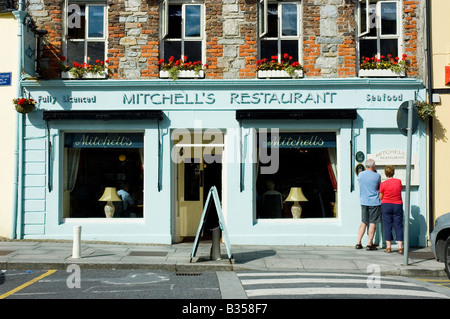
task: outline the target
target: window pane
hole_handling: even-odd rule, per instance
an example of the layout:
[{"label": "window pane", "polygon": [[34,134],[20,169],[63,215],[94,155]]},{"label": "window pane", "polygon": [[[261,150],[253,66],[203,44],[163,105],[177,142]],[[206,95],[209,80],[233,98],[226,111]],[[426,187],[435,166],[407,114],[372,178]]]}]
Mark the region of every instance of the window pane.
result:
[{"label": "window pane", "polygon": [[380,54],[386,56],[389,54],[390,54],[394,57],[398,56],[398,40],[394,39],[390,39],[386,40],[382,39],[380,42],[381,47]]},{"label": "window pane", "polygon": [[198,5],[189,5],[185,7],[185,15],[186,13],[185,22],[185,37],[200,37],[201,33],[201,7]]},{"label": "window pane", "polygon": [[88,42],[87,47],[88,45],[87,60],[89,64],[94,64],[96,60],[99,60],[104,61],[105,47],[105,43],[103,42]]},{"label": "window pane", "polygon": [[376,39],[372,39],[374,40],[361,40],[360,43],[360,57],[374,57],[377,53],[377,43]]},{"label": "window pane", "polygon": [[163,57],[166,62],[172,56],[177,60],[181,58],[181,42],[179,41],[165,41],[164,44],[164,57]]},{"label": "window pane", "polygon": [[283,4],[282,7],[282,35],[285,36],[296,36],[297,34],[297,5],[295,4]]},{"label": "window pane", "polygon": [[202,61],[201,41],[188,41],[184,42],[184,44],[185,48],[184,49],[184,54],[188,59],[188,61],[194,62],[198,61]]},{"label": "window pane", "polygon": [[68,39],[85,39],[85,5],[72,4],[68,6],[67,25],[67,32]]},{"label": "window pane", "polygon": [[182,27],[182,9],[181,5],[170,5],[169,8],[168,37],[169,38],[175,38],[180,39],[181,37],[182,31],[181,33]]},{"label": "window pane", "polygon": [[[365,36],[376,36],[376,6],[375,4],[371,4],[370,6],[369,4],[369,33],[364,35]],[[360,16],[361,31],[364,32],[367,30],[367,26],[366,15],[367,8],[365,4],[361,4],[361,18]]]},{"label": "window pane", "polygon": [[278,49],[277,40],[262,40],[260,46],[261,46],[260,51],[260,57],[261,59],[265,58],[270,60],[272,56],[278,56]]},{"label": "window pane", "polygon": [[298,42],[297,40],[284,40],[282,41],[281,42],[281,52],[280,52],[282,56],[286,53],[293,57],[294,61],[298,61],[299,57]]},{"label": "window pane", "polygon": [[266,35],[266,37],[278,37],[278,11],[277,4],[269,4],[268,7],[268,13],[267,11],[268,17],[268,31]]},{"label": "window pane", "polygon": [[393,34],[397,34],[397,4],[395,3],[381,3],[381,30],[383,35]]},{"label": "window pane", "polygon": [[[65,137],[63,176],[64,193],[63,198],[63,217],[80,218],[106,218],[104,210],[106,202],[99,201],[106,187],[115,187],[122,199],[126,198],[121,190],[125,190],[130,196],[130,200],[119,202],[113,202],[115,209],[114,218],[125,217],[143,217],[143,162],[143,148],[135,145],[134,141],[142,145],[143,134],[120,134],[97,133],[87,134],[79,133],[74,134],[68,133]],[[118,140],[123,138],[128,141],[132,140],[133,145],[131,148],[114,145],[109,147],[76,144],[80,138],[87,142],[93,139],[105,140],[105,134],[109,139]]]},{"label": "window pane", "polygon": [[[302,209],[301,218],[332,218],[336,216],[335,205],[337,190],[336,134],[324,132],[310,133],[293,133],[282,133],[272,142],[279,143],[278,153],[279,169],[275,174],[262,174],[259,170],[256,183],[257,218],[283,218],[292,219],[291,207],[294,203],[288,197],[292,188],[301,188],[303,193],[307,200],[299,203]],[[261,159],[271,153],[268,146],[261,140],[265,135],[258,135],[258,150]],[[261,162],[259,166],[260,168],[266,165]],[[309,143],[315,141],[320,143]]]},{"label": "window pane", "polygon": [[84,42],[80,42],[68,41],[67,46],[67,61],[69,66],[71,66],[73,62],[82,63],[84,62]]},{"label": "window pane", "polygon": [[104,7],[102,6],[90,6],[89,9],[89,20],[88,33],[88,37],[103,37],[104,35]]}]

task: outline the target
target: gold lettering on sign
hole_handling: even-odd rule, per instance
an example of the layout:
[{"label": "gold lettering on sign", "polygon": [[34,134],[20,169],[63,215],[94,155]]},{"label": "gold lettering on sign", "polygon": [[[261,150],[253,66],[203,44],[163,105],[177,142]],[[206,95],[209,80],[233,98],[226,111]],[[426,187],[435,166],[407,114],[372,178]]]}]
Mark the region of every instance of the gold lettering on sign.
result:
[{"label": "gold lettering on sign", "polygon": [[75,141],[74,144],[76,146],[130,146],[133,144],[132,140],[124,136],[119,136],[116,138],[111,138],[108,136],[103,137],[105,138],[101,138],[97,136],[92,136],[88,134],[83,134],[80,139],[79,141]]}]

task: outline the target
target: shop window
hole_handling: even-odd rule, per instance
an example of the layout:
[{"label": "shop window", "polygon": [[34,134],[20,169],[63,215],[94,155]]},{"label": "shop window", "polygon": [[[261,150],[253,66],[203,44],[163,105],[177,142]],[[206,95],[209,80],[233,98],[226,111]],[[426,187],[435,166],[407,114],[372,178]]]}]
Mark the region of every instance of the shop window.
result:
[{"label": "shop window", "polygon": [[69,66],[72,62],[94,64],[98,60],[105,62],[106,51],[107,29],[107,13],[106,4],[101,1],[93,3],[92,2],[70,1],[67,2],[65,32],[65,55]]},{"label": "shop window", "polygon": [[403,53],[400,39],[401,33],[400,29],[401,25],[401,18],[400,1],[359,0],[358,13],[358,27],[359,49],[360,57],[367,57],[384,56],[401,57]]},{"label": "shop window", "polygon": [[[257,167],[258,174],[256,181],[256,218],[293,218],[291,208],[294,202],[287,200],[292,188],[301,188],[307,201],[300,202],[302,209],[301,218],[336,218],[337,181],[336,134],[331,132],[319,132],[315,133],[281,133],[274,135],[258,133],[258,151],[259,157]],[[278,170],[272,174],[264,174],[263,158],[271,157],[271,161],[278,160]],[[272,156],[273,148],[277,148],[277,156]]]},{"label": "shop window", "polygon": [[131,201],[114,202],[115,209],[114,218],[143,217],[143,176],[144,172],[143,159],[143,134],[139,133],[64,133],[64,156],[63,179],[64,196],[63,201],[63,218],[105,218],[104,207],[106,203],[99,201],[106,187],[115,187],[122,199],[127,195],[120,190],[124,190],[132,197]]},{"label": "shop window", "polygon": [[188,61],[192,62],[203,61],[204,31],[203,15],[204,9],[203,4],[187,3],[181,3],[179,2],[175,4],[168,0],[163,0],[161,4],[161,16],[160,35],[162,43],[161,47],[162,51],[161,57],[167,62],[172,56],[177,60],[186,57]]},{"label": "shop window", "polygon": [[296,61],[301,61],[300,52],[301,26],[300,13],[300,2],[271,2],[268,0],[259,0],[259,54],[261,59],[265,58],[271,60],[273,56],[277,56],[280,61],[286,53]]}]

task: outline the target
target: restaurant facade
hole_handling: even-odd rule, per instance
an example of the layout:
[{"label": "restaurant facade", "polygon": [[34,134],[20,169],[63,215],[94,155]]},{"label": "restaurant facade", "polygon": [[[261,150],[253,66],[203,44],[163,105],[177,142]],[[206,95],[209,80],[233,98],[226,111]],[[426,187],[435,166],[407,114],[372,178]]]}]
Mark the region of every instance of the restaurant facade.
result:
[{"label": "restaurant facade", "polygon": [[[154,59],[150,67],[143,67],[138,76],[125,66],[134,58],[129,52],[115,60],[114,30],[108,29],[109,41],[106,45],[109,75],[103,79],[69,79],[51,76],[53,67],[40,72],[49,78],[26,79],[21,82],[24,95],[36,100],[36,109],[24,116],[20,136],[18,208],[14,215],[18,238],[72,238],[73,226],[82,226],[82,239],[94,240],[171,244],[196,235],[199,225],[204,225],[206,230],[216,227],[218,223],[214,209],[203,206],[212,186],[217,190],[230,244],[280,245],[354,245],[361,217],[357,176],[367,158],[373,158],[383,179],[384,165],[395,165],[397,177],[406,183],[407,138],[399,129],[398,118],[399,108],[409,101],[426,100],[425,88],[418,76],[358,76],[356,64],[343,76],[343,65],[337,64],[333,70],[318,66],[320,56],[340,61],[338,50],[327,57],[325,48],[336,48],[328,37],[314,66],[307,67],[309,56],[306,40],[306,26],[301,33],[278,37],[278,45],[286,40],[287,51],[295,40],[303,50],[292,51],[305,65],[299,78],[276,78],[260,75],[255,66],[256,57],[273,49],[267,36],[255,41],[254,61],[234,55],[233,62],[247,61],[238,72],[229,70],[221,63],[212,64],[213,51],[206,49],[200,54],[209,65],[204,74],[171,79],[164,78],[162,66]],[[410,246],[427,246],[427,136],[425,123],[418,121],[412,139]],[[324,18],[338,18],[343,8],[354,19],[354,12],[364,9],[353,3],[328,1],[326,6],[294,1],[274,4],[270,12],[288,12],[294,5],[298,21],[305,23],[307,11],[317,7]],[[245,11],[264,14],[264,6],[236,1],[232,9],[221,2],[221,15],[239,17],[241,26],[246,25],[239,14]],[[166,9],[179,10],[184,22],[197,16],[196,10],[183,2],[171,8],[168,0],[154,6],[162,12]],[[231,44],[229,37],[209,38],[207,31],[204,39],[194,38],[201,43],[215,41],[222,46],[222,59],[231,54],[229,49],[235,47],[241,50],[244,44]],[[178,42],[165,36],[160,45],[159,57],[178,48]],[[245,38],[244,29],[236,30],[224,22],[223,33],[239,32],[234,38]],[[86,16],[99,17],[94,3],[85,6]],[[134,198],[127,208],[123,197],[116,197],[124,189]],[[67,41],[65,56],[69,55],[81,41]],[[209,12],[209,4],[198,2],[200,17]],[[114,4],[107,7],[97,4],[106,12],[111,23]],[[194,42],[184,31],[180,43]],[[411,75],[419,69],[414,58],[410,67]],[[97,47],[88,37],[84,40],[88,49]],[[395,53],[400,56],[407,46],[402,44]],[[204,209],[209,212],[207,220],[200,221]],[[123,37],[118,40],[122,47],[128,47]],[[355,54],[355,41],[347,43]],[[156,14],[141,3],[139,8]],[[400,10],[402,3],[394,1],[396,10]],[[380,231],[376,238],[381,245],[383,240]],[[167,19],[176,19],[176,14],[169,14]]]}]

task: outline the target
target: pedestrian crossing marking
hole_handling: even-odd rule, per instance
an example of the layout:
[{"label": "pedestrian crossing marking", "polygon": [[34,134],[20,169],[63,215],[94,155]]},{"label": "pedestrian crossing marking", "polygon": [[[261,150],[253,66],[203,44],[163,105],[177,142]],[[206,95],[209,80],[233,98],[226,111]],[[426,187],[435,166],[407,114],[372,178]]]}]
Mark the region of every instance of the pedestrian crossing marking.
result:
[{"label": "pedestrian crossing marking", "polygon": [[273,297],[288,296],[309,296],[315,298],[321,295],[343,297],[355,297],[360,298],[366,296],[397,296],[400,298],[450,298],[442,293],[432,291],[417,284],[392,278],[378,277],[377,282],[378,286],[371,288],[368,284],[369,279],[373,279],[370,275],[366,274],[315,272],[316,273],[298,272],[243,272],[237,274],[246,293],[249,298]]},{"label": "pedestrian crossing marking", "polygon": [[381,288],[374,289],[364,288],[344,288],[340,287],[336,288],[332,287],[319,287],[315,288],[309,287],[303,288],[286,288],[278,289],[280,288],[254,289],[246,290],[248,297],[278,296],[285,295],[312,295],[316,296],[325,294],[330,295],[358,295],[360,298],[364,295],[385,295],[415,297],[444,298],[449,298],[444,295],[430,291],[414,290],[385,289]]}]

